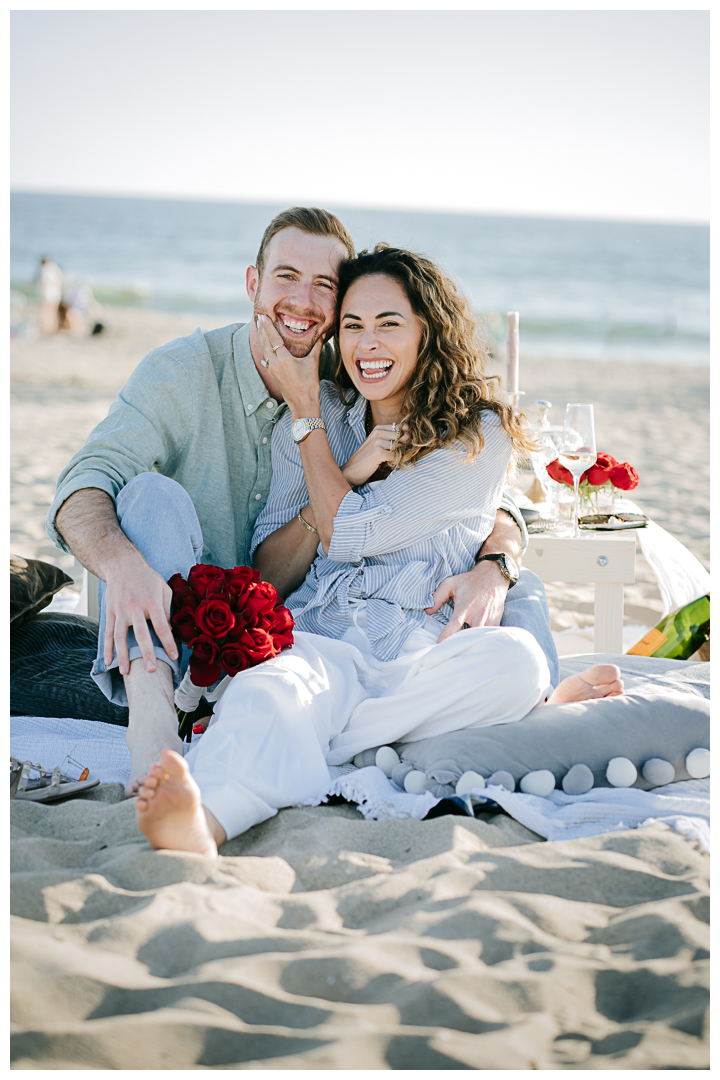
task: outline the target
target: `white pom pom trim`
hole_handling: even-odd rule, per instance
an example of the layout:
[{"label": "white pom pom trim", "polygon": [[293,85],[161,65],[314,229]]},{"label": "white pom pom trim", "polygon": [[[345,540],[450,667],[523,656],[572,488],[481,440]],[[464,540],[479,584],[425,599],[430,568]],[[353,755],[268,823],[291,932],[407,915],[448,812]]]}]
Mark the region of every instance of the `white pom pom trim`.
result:
[{"label": "white pom pom trim", "polygon": [[687,771],[691,777],[696,779],[705,778],[710,776],[710,751],[706,748],[695,748],[686,756],[685,766]]},{"label": "white pom pom trim", "polygon": [[535,770],[525,775],[520,781],[520,787],[523,792],[537,796],[544,797],[550,794],[555,787],[555,778],[553,773],[548,770]]},{"label": "white pom pom trim", "polygon": [[393,748],[386,746],[382,746],[377,749],[375,760],[375,765],[381,769],[387,777],[391,777],[393,769],[398,765],[400,760],[398,755]]},{"label": "white pom pom trim", "polygon": [[481,775],[474,771],[466,771],[458,780],[456,786],[456,795],[460,796],[468,794],[474,789],[484,789],[486,784],[485,780]]},{"label": "white pom pom trim", "polygon": [[417,770],[413,770],[405,777],[404,784],[406,792],[414,794],[422,794],[426,789],[427,778],[424,772]]},{"label": "white pom pom trim", "polygon": [[637,770],[634,764],[628,759],[624,757],[617,757],[610,760],[606,770],[606,777],[610,785],[616,787],[631,787],[637,778]]}]

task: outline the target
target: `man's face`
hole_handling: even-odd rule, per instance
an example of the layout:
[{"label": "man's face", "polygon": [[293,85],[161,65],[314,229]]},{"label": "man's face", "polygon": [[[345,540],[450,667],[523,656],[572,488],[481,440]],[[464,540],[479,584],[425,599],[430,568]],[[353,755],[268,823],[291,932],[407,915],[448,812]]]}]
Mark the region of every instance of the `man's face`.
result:
[{"label": "man's face", "polygon": [[334,237],[311,235],[293,226],[277,232],[266,248],[264,270],[260,279],[254,266],[247,270],[247,292],[254,306],[254,315],[265,314],[270,318],[291,355],[300,358],[307,356],[320,336],[330,328],[334,319],[337,291],[337,267],[348,254],[343,244]]}]

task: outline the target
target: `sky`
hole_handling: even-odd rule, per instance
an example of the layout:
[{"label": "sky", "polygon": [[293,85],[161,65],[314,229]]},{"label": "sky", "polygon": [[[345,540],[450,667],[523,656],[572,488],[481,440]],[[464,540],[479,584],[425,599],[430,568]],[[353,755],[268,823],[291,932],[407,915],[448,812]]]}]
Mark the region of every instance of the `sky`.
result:
[{"label": "sky", "polygon": [[11,13],[11,185],[16,189],[493,213],[694,222],[709,220],[709,12],[668,10],[589,11],[581,10],[210,10],[16,10]]}]

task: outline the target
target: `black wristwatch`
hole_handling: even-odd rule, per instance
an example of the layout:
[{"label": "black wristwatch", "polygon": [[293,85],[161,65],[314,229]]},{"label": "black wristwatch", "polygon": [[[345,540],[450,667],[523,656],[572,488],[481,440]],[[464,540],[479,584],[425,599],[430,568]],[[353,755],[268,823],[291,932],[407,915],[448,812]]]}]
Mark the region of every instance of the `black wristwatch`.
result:
[{"label": "black wristwatch", "polygon": [[504,553],[490,553],[481,555],[476,558],[476,565],[483,560],[489,560],[497,562],[501,572],[508,582],[508,588],[512,588],[517,582],[519,575],[519,571],[517,565],[511,557]]}]

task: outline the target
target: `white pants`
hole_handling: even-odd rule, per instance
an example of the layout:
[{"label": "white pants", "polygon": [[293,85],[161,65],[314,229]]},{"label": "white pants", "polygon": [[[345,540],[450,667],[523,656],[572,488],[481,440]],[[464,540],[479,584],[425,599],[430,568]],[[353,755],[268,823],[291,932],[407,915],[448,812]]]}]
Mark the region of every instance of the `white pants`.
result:
[{"label": "white pants", "polygon": [[330,784],[328,766],[346,763],[362,750],[399,741],[410,742],[474,726],[508,723],[522,719],[549,692],[550,676],[543,651],[527,630],[510,627],[468,628],[437,645],[440,628],[428,619],[431,629],[416,630],[397,659],[383,663],[372,656],[362,624],[363,612],[342,640],[296,631],[294,646],[259,666],[235,676],[219,701],[207,731],[186,756],[191,772],[201,791],[203,804],[218,819],[229,839],[274,815],[280,807],[317,803]]}]

